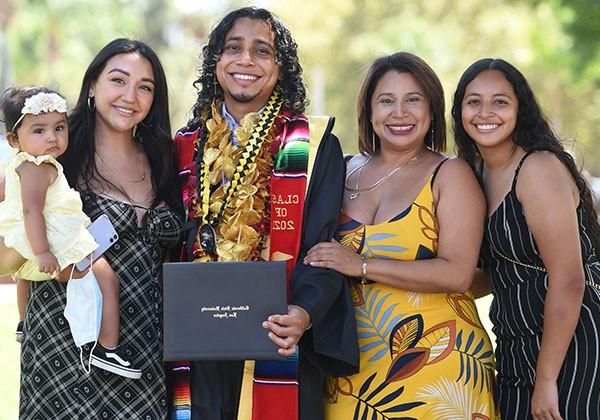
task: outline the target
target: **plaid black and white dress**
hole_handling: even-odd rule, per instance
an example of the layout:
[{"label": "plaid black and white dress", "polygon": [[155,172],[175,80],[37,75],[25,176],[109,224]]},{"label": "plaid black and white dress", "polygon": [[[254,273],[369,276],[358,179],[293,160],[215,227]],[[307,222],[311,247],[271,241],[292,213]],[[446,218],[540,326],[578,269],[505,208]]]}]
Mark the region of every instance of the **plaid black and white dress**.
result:
[{"label": "plaid black and white dress", "polygon": [[147,209],[140,228],[138,224],[135,207],[85,190],[81,195],[85,211],[93,221],[103,213],[109,217],[119,235],[119,241],[104,254],[120,279],[120,343],[127,355],[137,354],[131,361],[142,369],[142,378],[138,380],[129,379],[92,367],[91,374],[85,373],[79,360],[79,351],[73,342],[67,322],[63,315],[66,299],[66,284],[54,281],[32,282],[30,296],[26,311],[21,358],[20,419],[35,420],[131,419],[148,420],[166,419],[167,415],[167,400],[165,374],[162,359],[162,301],[161,266],[166,250],[176,244],[179,238],[182,222],[180,217],[167,208]]}]

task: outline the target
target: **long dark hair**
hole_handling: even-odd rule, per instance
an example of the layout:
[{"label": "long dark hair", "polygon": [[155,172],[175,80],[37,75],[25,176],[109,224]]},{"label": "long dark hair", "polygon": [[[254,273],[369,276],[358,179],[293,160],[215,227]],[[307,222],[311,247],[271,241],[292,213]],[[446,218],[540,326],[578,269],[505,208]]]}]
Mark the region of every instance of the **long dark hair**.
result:
[{"label": "long dark hair", "polygon": [[[369,68],[362,84],[359,94],[357,104],[359,148],[360,154],[373,155],[378,154],[380,150],[380,141],[373,129],[371,121],[371,100],[379,80],[389,71],[394,71],[411,74],[421,86],[430,104],[433,123],[433,133],[429,129],[425,138],[425,145],[434,151],[444,152],[446,144],[445,102],[443,88],[439,79],[433,70],[424,60],[413,54],[406,52],[400,52],[376,59]],[[373,146],[373,139],[375,139],[375,150]]]},{"label": "long dark hair", "polygon": [[452,115],[455,140],[459,156],[463,158],[475,169],[476,160],[481,157],[475,142],[467,133],[462,123],[461,110],[466,88],[473,79],[482,72],[488,70],[496,70],[501,72],[512,86],[518,101],[517,121],[512,136],[514,143],[528,152],[543,150],[554,153],[561,162],[566,166],[574,180],[579,191],[583,207],[583,223],[590,235],[594,247],[596,251],[600,250],[600,228],[589,188],[570,153],[565,151],[559,137],[555,134],[540,107],[533,92],[523,74],[507,61],[501,59],[483,58],[474,63],[462,74],[453,98]]},{"label": "long dark hair", "polygon": [[83,185],[89,189],[89,182],[95,178],[108,182],[99,175],[95,163],[95,134],[96,112],[88,106],[88,98],[90,87],[98,78],[111,58],[120,54],[137,53],[146,58],[151,65],[154,78],[154,99],[148,114],[138,126],[135,141],[141,143],[149,161],[155,194],[153,206],[164,201],[171,209],[182,212],[181,196],[178,187],[174,146],[172,141],[169,115],[167,83],[163,68],[155,52],[142,41],[120,38],[112,41],[102,48],[89,65],[84,75],[78,100],[69,118],[69,133],[70,143],[66,152],[60,160],[64,167],[66,176],[70,184],[74,186]]},{"label": "long dark hair", "polygon": [[197,127],[200,122],[199,118],[202,111],[216,98],[223,98],[223,92],[216,79],[216,66],[223,51],[227,33],[231,30],[237,19],[247,18],[265,21],[270,27],[273,33],[276,53],[276,60],[280,67],[280,77],[275,87],[280,92],[283,99],[283,107],[297,114],[303,113],[307,104],[306,91],[302,78],[302,70],[297,53],[297,44],[293,39],[290,32],[278,18],[266,9],[251,7],[244,7],[231,12],[224,17],[212,31],[207,44],[203,47],[201,59],[202,64],[199,70],[199,77],[193,84],[198,90],[197,99],[193,109],[193,115],[187,127]]}]

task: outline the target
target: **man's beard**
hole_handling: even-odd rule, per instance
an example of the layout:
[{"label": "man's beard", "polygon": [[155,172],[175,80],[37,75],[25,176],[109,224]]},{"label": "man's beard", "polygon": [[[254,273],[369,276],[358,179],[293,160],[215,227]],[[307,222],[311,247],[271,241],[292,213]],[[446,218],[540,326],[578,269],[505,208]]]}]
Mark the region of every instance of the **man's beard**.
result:
[{"label": "man's beard", "polygon": [[239,94],[232,94],[231,96],[236,102],[243,103],[248,103],[255,99],[257,95],[250,95],[243,93]]}]

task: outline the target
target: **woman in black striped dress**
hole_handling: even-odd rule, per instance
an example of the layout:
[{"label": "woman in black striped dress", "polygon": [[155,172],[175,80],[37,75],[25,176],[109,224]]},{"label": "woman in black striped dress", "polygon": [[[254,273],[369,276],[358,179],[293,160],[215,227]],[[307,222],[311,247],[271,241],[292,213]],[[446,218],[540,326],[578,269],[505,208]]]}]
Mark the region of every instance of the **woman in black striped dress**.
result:
[{"label": "woman in black striped dress", "polygon": [[454,98],[452,113],[458,153],[477,170],[488,201],[488,216],[480,263],[490,281],[494,298],[490,312],[497,340],[497,398],[503,419],[600,419],[600,264],[595,254],[600,244],[600,231],[590,192],[570,155],[565,151],[543,115],[527,82],[521,73],[507,62],[497,59],[482,59],[471,65],[461,77]]}]

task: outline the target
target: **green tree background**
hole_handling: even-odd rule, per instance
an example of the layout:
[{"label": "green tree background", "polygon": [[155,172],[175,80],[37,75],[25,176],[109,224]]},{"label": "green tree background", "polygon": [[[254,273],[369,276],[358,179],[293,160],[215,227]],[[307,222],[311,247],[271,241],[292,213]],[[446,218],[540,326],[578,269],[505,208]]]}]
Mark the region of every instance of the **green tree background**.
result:
[{"label": "green tree background", "polygon": [[[355,119],[356,95],[366,67],[377,56],[403,50],[414,52],[428,61],[437,72],[445,86],[448,105],[459,75],[474,60],[486,56],[506,58],[522,70],[531,82],[544,108],[560,135],[567,140],[582,164],[593,173],[600,175],[600,154],[596,146],[600,132],[600,2],[596,0],[464,0],[457,2],[449,0],[408,1],[398,0],[261,0],[253,4],[271,9],[290,27],[298,43],[312,103],[309,112],[336,115],[336,131],[348,153],[356,152]],[[210,29],[228,10],[253,3],[244,1],[124,0],[0,0],[0,89],[12,84],[46,84],[59,89],[73,102],[76,98],[84,69],[97,51],[111,39],[122,36],[143,39],[157,50],[166,69],[169,82],[173,128],[185,124],[194,100],[193,82],[199,62],[198,56]]]},{"label": "green tree background", "polygon": [[[141,38],[156,49],[165,67],[169,84],[172,125],[174,129],[186,123],[195,98],[194,80],[200,63],[198,57],[211,28],[225,13],[235,8],[251,4],[272,9],[290,28],[298,44],[311,100],[310,113],[336,115],[336,131],[347,153],[356,153],[356,95],[366,68],[375,57],[403,50],[422,56],[436,70],[445,87],[448,106],[460,74],[473,61],[482,57],[502,57],[513,63],[526,75],[557,132],[565,139],[580,163],[594,175],[600,176],[600,151],[597,146],[600,138],[600,0],[421,0],[257,0],[253,2],[226,0],[0,0],[0,91],[11,85],[44,84],[60,90],[74,105],[85,69],[99,49],[115,37]],[[18,346],[11,341],[16,321],[15,304],[0,298],[0,306],[7,315],[1,322],[0,363],[3,379],[0,389],[0,420],[17,418],[18,392]],[[449,154],[454,153],[450,136]]]}]

